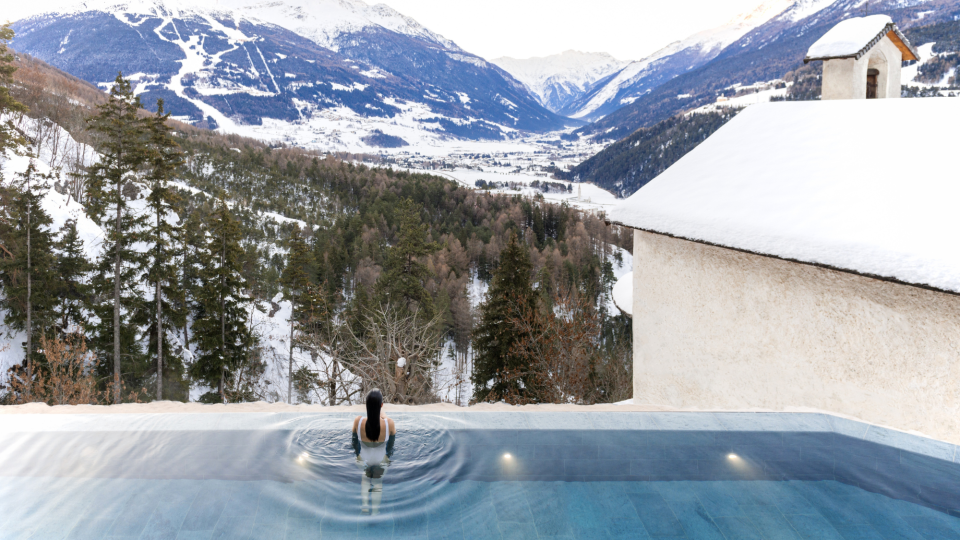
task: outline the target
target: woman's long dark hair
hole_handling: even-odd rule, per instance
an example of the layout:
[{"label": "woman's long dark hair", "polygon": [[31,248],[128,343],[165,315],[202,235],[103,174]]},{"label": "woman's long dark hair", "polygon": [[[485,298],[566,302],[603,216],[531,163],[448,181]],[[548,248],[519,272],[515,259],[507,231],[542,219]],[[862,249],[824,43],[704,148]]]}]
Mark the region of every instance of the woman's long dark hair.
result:
[{"label": "woman's long dark hair", "polygon": [[364,430],[368,439],[373,442],[378,441],[380,434],[380,416],[383,400],[382,394],[378,389],[374,389],[366,396],[366,403],[367,419]]}]

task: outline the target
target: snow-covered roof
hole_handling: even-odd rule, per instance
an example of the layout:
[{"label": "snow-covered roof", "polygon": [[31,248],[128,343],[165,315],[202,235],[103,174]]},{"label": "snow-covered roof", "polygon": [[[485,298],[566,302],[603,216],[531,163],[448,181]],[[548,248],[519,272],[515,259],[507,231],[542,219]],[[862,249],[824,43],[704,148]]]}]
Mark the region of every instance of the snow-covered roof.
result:
[{"label": "snow-covered roof", "polygon": [[899,31],[888,15],[872,15],[865,17],[854,17],[842,21],[832,28],[811,46],[805,58],[804,62],[842,58],[859,58],[867,52],[885,36],[890,38],[903,54],[903,60],[917,60],[917,54],[908,41]]},{"label": "snow-covered roof", "polygon": [[956,141],[945,127],[952,119],[960,119],[960,99],[927,98],[919,99],[853,100],[765,103],[749,107],[655,179],[612,210],[608,219],[626,226],[792,260],[817,264],[960,293],[960,215],[955,206],[960,197],[960,183],[956,176]]}]

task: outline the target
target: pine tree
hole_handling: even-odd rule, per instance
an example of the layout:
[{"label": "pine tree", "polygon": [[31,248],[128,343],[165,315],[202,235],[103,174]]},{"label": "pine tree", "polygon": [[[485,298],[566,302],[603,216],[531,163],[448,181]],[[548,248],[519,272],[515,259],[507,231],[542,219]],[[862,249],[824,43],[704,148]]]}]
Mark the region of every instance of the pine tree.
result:
[{"label": "pine tree", "polygon": [[57,255],[56,270],[59,280],[56,287],[56,296],[55,319],[61,333],[70,333],[80,330],[85,321],[91,292],[86,278],[91,266],[83,247],[83,242],[79,237],[75,220],[68,220],[61,229],[59,238],[55,246]]},{"label": "pine tree", "polygon": [[[137,196],[142,166],[148,161],[148,125],[137,115],[141,105],[139,98],[133,94],[130,83],[118,74],[107,102],[99,106],[97,114],[88,120],[89,129],[100,136],[100,159],[87,173],[87,214],[105,231],[102,257],[98,262],[94,285],[98,297],[110,300],[95,307],[95,312],[101,321],[96,330],[95,345],[105,357],[112,359],[113,399],[116,404],[120,401],[122,360],[126,360],[128,373],[136,380],[147,370],[136,338],[136,330],[129,322],[121,324],[122,312],[132,313],[138,298],[135,289],[143,262],[143,255],[132,248],[140,238],[146,219],[133,212],[126,199]],[[111,363],[103,363],[104,369],[110,369]],[[108,347],[112,341],[112,352]]]},{"label": "pine tree", "polygon": [[494,273],[486,301],[481,306],[480,320],[474,332],[474,371],[472,377],[475,398],[479,401],[522,398],[529,366],[524,365],[524,360],[513,352],[514,345],[524,339],[524,335],[511,321],[525,311],[535,309],[537,293],[533,289],[531,281],[532,266],[526,248],[512,232],[507,244],[500,256],[500,262]]},{"label": "pine tree", "polygon": [[294,336],[295,327],[308,324],[311,314],[311,308],[318,304],[318,299],[310,277],[316,273],[315,263],[310,249],[304,240],[299,225],[294,230],[289,241],[287,261],[280,279],[280,283],[284,288],[284,296],[291,304],[289,361],[288,378],[288,402],[292,403],[294,373],[293,366]]},{"label": "pine tree", "polygon": [[202,273],[202,285],[198,292],[199,314],[193,325],[193,339],[197,346],[196,358],[190,369],[193,378],[217,389],[215,394],[209,393],[202,400],[227,402],[227,386],[247,362],[253,339],[248,326],[248,315],[245,307],[251,300],[244,295],[248,286],[242,272],[243,250],[239,242],[240,234],[239,226],[221,195],[207,221],[207,241],[204,249],[200,254]]},{"label": "pine tree", "polygon": [[180,258],[180,287],[183,292],[181,309],[185,312],[186,316],[182,328],[183,342],[188,349],[194,341],[189,335],[190,319],[197,320],[203,316],[202,305],[199,301],[202,287],[202,256],[206,248],[206,235],[204,218],[198,209],[194,209],[187,216],[181,229],[179,254]]},{"label": "pine tree", "polygon": [[173,223],[179,220],[177,213],[178,195],[169,183],[183,161],[183,156],[166,123],[170,115],[164,113],[162,98],[158,103],[157,113],[148,119],[149,147],[150,151],[145,179],[151,190],[147,197],[149,220],[142,239],[147,245],[145,272],[143,278],[153,292],[152,299],[142,303],[137,319],[148,327],[149,349],[155,356],[156,374],[156,400],[162,400],[164,395],[164,380],[177,381],[177,388],[168,393],[180,399],[186,397],[186,386],[183,382],[183,361],[174,355],[169,343],[163,337],[184,325],[186,316],[182,300],[183,290],[179,285],[179,265],[178,250],[181,246],[180,235],[182,230]]},{"label": "pine tree", "polygon": [[52,291],[55,281],[53,247],[54,239],[50,227],[52,221],[41,205],[44,190],[50,177],[37,172],[35,164],[31,159],[26,170],[18,174],[5,200],[10,201],[10,208],[5,209],[8,220],[0,229],[0,237],[9,256],[0,258],[0,279],[3,283],[5,316],[4,321],[8,326],[26,332],[24,368],[28,380],[32,381],[36,372],[35,367],[44,357],[35,349],[40,337],[53,323],[55,297]]},{"label": "pine tree", "polygon": [[[27,108],[11,96],[8,88],[12,80],[12,75],[17,69],[14,63],[14,58],[8,49],[8,42],[14,38],[14,30],[10,27],[10,23],[0,26],[0,115],[22,113],[26,112]],[[26,143],[25,139],[14,126],[12,118],[8,118],[0,123],[0,153]]]},{"label": "pine tree", "polygon": [[430,272],[426,265],[417,259],[434,253],[440,249],[440,244],[428,241],[428,227],[422,223],[419,206],[410,199],[405,199],[400,202],[395,211],[399,224],[398,238],[396,244],[389,248],[385,267],[376,284],[376,295],[381,304],[388,304],[406,313],[419,312],[420,320],[429,321],[435,316],[434,301],[424,285],[430,276]]}]

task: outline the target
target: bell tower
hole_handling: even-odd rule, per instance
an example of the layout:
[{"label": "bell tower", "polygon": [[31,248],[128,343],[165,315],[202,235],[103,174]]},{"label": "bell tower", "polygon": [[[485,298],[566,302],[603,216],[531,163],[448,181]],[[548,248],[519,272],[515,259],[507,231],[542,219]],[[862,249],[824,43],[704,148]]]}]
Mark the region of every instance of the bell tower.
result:
[{"label": "bell tower", "polygon": [[900,98],[901,61],[918,60],[917,53],[887,15],[872,15],[871,16],[850,18],[840,22],[811,46],[803,62],[824,61],[823,68],[821,100],[849,99],[871,99]]}]

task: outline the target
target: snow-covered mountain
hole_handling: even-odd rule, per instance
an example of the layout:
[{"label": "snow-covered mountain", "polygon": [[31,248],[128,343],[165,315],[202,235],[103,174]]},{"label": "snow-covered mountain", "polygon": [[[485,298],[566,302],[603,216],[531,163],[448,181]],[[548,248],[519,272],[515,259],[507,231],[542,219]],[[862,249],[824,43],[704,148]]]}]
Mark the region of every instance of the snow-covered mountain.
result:
[{"label": "snow-covered mountain", "polygon": [[709,62],[718,56],[722,50],[748,33],[798,3],[822,2],[831,0],[768,0],[755,9],[737,16],[722,26],[701,32],[665,47],[645,58],[628,64],[569,105],[566,111],[570,117],[593,121],[631,103],[648,92],[679,75],[695,69]]},{"label": "snow-covered mountain", "polygon": [[622,69],[628,62],[620,61],[606,53],[587,53],[571,50],[559,54],[543,57],[523,59],[501,57],[490,61],[502,68],[528,87],[542,105],[554,112],[564,115],[570,114],[569,105],[591,90],[597,82]]},{"label": "snow-covered mountain", "polygon": [[219,0],[218,7],[226,7],[239,14],[274,24],[290,30],[326,48],[337,51],[341,37],[373,28],[380,28],[436,44],[446,49],[461,50],[455,43],[431,31],[412,19],[383,4],[369,5],[359,0]]},{"label": "snow-covered mountain", "polygon": [[213,7],[200,8],[184,0],[89,0],[52,13],[44,13],[16,22],[13,47],[106,89],[119,71],[136,81],[136,92],[150,109],[160,97],[175,116],[192,123],[242,132],[244,126],[272,123],[303,124],[322,118],[343,118],[334,131],[382,133],[390,137],[368,137],[374,147],[427,133],[440,137],[495,139],[510,136],[517,131],[545,131],[559,128],[570,122],[542,107],[522,84],[498,67],[457,47],[454,43],[383,5],[370,6],[358,0],[222,0]]}]

